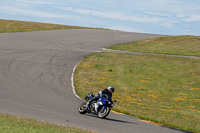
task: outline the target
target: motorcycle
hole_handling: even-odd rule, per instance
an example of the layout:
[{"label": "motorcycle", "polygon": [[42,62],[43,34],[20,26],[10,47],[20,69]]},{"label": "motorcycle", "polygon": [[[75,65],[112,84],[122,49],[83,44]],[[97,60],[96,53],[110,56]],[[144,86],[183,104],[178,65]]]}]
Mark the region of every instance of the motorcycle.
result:
[{"label": "motorcycle", "polygon": [[[98,116],[99,118],[103,118],[107,117],[110,112],[110,108],[114,106],[112,104],[109,100],[108,102],[108,98],[107,95],[103,95],[102,97],[98,97],[98,100],[93,101],[89,104],[91,105],[88,105],[88,110],[87,107],[87,103],[89,100],[94,98],[94,95],[91,93],[93,92],[89,93],[88,93],[86,97],[84,98],[86,101],[87,102],[82,102],[79,107],[78,110],[80,114],[84,114],[86,113],[90,114],[94,114]],[[116,102],[116,100],[113,101]]]}]

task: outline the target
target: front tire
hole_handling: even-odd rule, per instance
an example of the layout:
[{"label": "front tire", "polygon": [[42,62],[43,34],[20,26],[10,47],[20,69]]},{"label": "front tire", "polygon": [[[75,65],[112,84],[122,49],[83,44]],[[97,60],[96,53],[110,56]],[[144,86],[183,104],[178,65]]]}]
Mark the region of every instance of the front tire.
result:
[{"label": "front tire", "polygon": [[98,117],[100,118],[104,118],[107,117],[110,112],[110,107],[106,107],[103,111],[103,106],[98,113]]},{"label": "front tire", "polygon": [[81,114],[85,114],[87,110],[87,105],[86,107],[87,103],[86,102],[82,102],[84,103],[81,103],[78,109],[79,113]]}]

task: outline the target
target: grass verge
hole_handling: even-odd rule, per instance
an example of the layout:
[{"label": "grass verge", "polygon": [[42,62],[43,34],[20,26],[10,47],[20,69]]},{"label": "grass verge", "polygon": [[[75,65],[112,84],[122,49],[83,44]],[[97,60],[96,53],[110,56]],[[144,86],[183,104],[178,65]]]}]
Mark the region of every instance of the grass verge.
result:
[{"label": "grass verge", "polygon": [[0,33],[17,32],[33,31],[50,30],[67,29],[96,29],[94,28],[85,27],[73,26],[64,25],[54,24],[43,23],[33,22],[20,21],[10,20],[6,20],[0,19]]},{"label": "grass verge", "polygon": [[200,90],[200,59],[192,59],[176,57],[172,57],[149,55],[139,55],[116,53],[93,53],[85,58],[78,66],[75,72],[75,84],[78,95],[83,98],[87,92],[93,91],[95,93],[104,88],[110,85],[114,85],[116,88],[113,98],[117,100],[117,102],[113,110],[126,114],[138,117],[172,127],[185,130],[186,131],[199,132],[200,130]]},{"label": "grass verge", "polygon": [[73,133],[87,133],[90,131],[84,131],[86,130],[72,128],[68,127],[64,127],[51,124],[42,122],[39,122],[34,120],[22,118],[4,114],[0,114],[0,132],[3,133],[38,133]]},{"label": "grass verge", "polygon": [[176,55],[195,56],[200,56],[200,36],[167,36],[169,37],[164,37],[154,38],[132,42],[121,44],[114,45],[110,47],[107,48],[109,49],[122,50],[135,52],[152,53],[167,54]]}]

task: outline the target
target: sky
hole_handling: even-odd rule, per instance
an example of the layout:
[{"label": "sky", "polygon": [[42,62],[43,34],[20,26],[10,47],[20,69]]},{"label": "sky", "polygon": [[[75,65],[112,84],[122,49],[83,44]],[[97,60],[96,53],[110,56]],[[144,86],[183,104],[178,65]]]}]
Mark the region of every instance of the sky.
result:
[{"label": "sky", "polygon": [[128,32],[145,33],[157,34],[170,35],[193,35],[200,36],[200,0],[0,0],[0,19],[19,20],[26,21],[39,22],[59,24],[90,27],[101,28],[124,31]]}]

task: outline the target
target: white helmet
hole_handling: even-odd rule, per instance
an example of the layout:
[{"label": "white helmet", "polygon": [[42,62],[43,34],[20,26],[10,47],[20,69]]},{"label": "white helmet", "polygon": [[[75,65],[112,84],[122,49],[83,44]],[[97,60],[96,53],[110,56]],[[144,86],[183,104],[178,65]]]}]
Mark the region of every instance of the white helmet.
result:
[{"label": "white helmet", "polygon": [[113,93],[115,89],[114,86],[109,86],[107,89],[111,92]]}]

